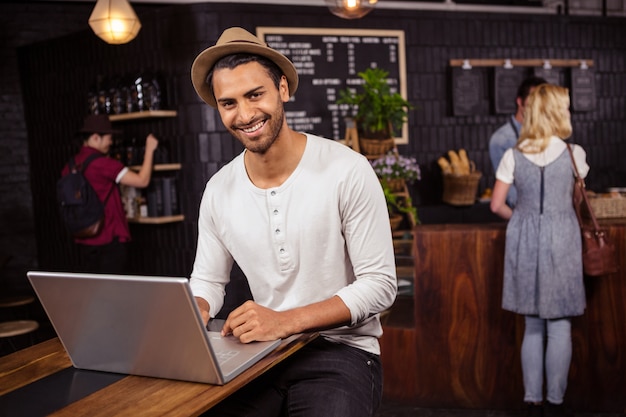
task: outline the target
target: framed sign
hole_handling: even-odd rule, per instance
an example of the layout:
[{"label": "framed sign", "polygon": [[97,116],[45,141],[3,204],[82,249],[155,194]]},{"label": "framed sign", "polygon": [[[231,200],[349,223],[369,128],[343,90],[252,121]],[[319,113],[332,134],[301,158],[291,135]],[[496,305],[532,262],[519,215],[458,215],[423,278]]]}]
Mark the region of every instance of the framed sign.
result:
[{"label": "framed sign", "polygon": [[516,98],[518,87],[523,80],[524,76],[524,68],[513,67],[515,68],[496,67],[494,70],[494,109],[496,114],[514,114],[517,110]]},{"label": "framed sign", "polygon": [[574,111],[585,112],[595,110],[596,104],[595,83],[593,70],[589,69],[571,68],[571,106]]},{"label": "framed sign", "polygon": [[452,80],[453,114],[456,116],[462,116],[477,115],[481,113],[481,76],[480,72],[476,70],[466,69],[459,67],[454,67],[452,70]]},{"label": "framed sign", "polygon": [[[307,132],[335,140],[343,139],[346,129],[345,117],[351,117],[350,106],[336,104],[340,91],[349,88],[357,88],[363,82],[357,74],[368,68],[381,68],[389,73],[388,80],[393,92],[399,92],[406,100],[406,71],[404,31],[391,30],[281,27],[257,27],[256,34],[271,47],[281,52],[293,62],[299,74],[299,84],[297,92],[285,106],[287,121],[294,130]],[[396,138],[396,144],[408,144],[408,128],[405,122],[400,137]]]},{"label": "framed sign", "polygon": [[535,67],[533,70],[533,74],[538,77],[542,78],[551,84],[556,85],[561,85],[560,80],[560,73],[558,69],[551,68]]}]

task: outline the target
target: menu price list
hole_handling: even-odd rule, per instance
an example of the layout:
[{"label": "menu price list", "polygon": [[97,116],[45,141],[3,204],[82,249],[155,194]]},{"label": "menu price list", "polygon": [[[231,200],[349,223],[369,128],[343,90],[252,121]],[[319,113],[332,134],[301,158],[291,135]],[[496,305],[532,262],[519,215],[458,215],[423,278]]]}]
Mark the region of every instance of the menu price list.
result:
[{"label": "menu price list", "polygon": [[281,33],[281,28],[264,28],[277,30],[260,33],[268,45],[284,54],[294,63],[299,75],[299,89],[286,106],[286,115],[289,125],[295,130],[308,132],[332,139],[342,139],[345,132],[345,118],[353,116],[350,106],[336,104],[340,91],[346,88],[357,88],[364,82],[357,74],[371,67],[381,68],[389,73],[389,83],[393,92],[403,93],[404,82],[401,69],[404,64],[404,37],[402,31],[382,31],[370,30],[357,33],[329,33],[322,30],[303,29],[303,33]]}]

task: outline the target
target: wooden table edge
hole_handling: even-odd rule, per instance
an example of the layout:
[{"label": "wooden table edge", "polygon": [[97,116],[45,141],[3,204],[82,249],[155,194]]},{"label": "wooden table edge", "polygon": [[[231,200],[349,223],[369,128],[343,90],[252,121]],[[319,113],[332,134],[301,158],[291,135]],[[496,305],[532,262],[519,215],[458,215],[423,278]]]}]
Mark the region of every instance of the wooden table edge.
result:
[{"label": "wooden table edge", "polygon": [[[319,333],[306,333],[287,338],[274,350],[240,375],[223,386],[130,375],[51,414],[57,417],[83,415],[88,414],[94,416],[111,414],[112,408],[120,407],[115,414],[119,416],[125,415],[132,416],[137,415],[137,408],[123,409],[125,403],[134,404],[158,393],[157,398],[166,398],[165,405],[156,401],[144,405],[148,408],[154,407],[148,414],[164,416],[198,416],[237,390],[286,359],[317,337]],[[73,366],[58,338],[54,338],[39,344],[0,358],[0,395],[13,391],[54,373]],[[102,401],[114,399],[121,392],[125,392],[124,398],[119,405],[112,404],[106,408],[102,407]]]}]

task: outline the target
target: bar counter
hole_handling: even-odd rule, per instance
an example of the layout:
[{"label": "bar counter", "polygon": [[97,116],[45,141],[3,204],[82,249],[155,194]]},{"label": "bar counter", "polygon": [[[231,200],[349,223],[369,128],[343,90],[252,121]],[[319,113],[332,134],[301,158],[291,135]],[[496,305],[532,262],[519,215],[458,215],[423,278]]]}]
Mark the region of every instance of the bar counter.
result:
[{"label": "bar counter", "polygon": [[[385,322],[381,345],[385,379],[384,392],[385,398],[423,407],[514,410],[523,407],[523,390],[520,356],[524,325],[523,317],[501,309],[501,300],[506,223],[475,224],[418,225],[415,229],[413,245],[414,267],[413,297],[400,296]],[[587,307],[585,315],[572,319],[573,354],[565,403],[576,411],[626,412],[626,219],[601,220],[609,229],[609,236],[616,245],[620,269],[618,273],[598,278],[585,277]]]}]

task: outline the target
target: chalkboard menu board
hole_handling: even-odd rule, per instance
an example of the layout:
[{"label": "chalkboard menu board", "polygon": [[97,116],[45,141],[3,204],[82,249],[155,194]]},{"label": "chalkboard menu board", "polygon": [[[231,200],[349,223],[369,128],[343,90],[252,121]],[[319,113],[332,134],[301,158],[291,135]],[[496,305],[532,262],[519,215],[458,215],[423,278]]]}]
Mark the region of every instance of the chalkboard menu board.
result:
[{"label": "chalkboard menu board", "polygon": [[480,101],[481,97],[481,77],[479,71],[468,69],[464,69],[460,67],[456,67],[452,69],[452,75],[453,87],[452,91],[453,99],[453,114],[457,116],[479,115],[481,111]]},{"label": "chalkboard menu board", "polygon": [[573,110],[581,112],[585,112],[594,110],[596,106],[596,101],[594,75],[593,71],[589,69],[571,68],[571,90],[572,102],[571,102]]},{"label": "chalkboard menu board", "polygon": [[[299,86],[297,92],[285,106],[288,123],[294,130],[308,132],[331,139],[339,140],[345,136],[345,118],[352,116],[350,106],[336,104],[340,91],[349,88],[357,88],[363,82],[357,73],[369,68],[381,68],[389,73],[388,80],[393,92],[399,92],[406,100],[406,77],[404,31],[393,30],[270,27],[257,27],[257,36],[262,39],[271,47],[279,51],[289,58],[297,68],[299,76]],[[397,143],[408,143],[408,127],[404,124],[401,137],[395,139]]]},{"label": "chalkboard menu board", "polygon": [[542,78],[550,84],[557,85],[561,85],[560,80],[560,74],[558,69],[550,68],[546,68],[541,67],[537,68],[533,69],[534,76]]},{"label": "chalkboard menu board", "polygon": [[494,92],[495,98],[494,102],[496,114],[514,114],[517,110],[516,97],[518,88],[524,77],[524,68],[512,68],[496,67],[494,70]]}]

